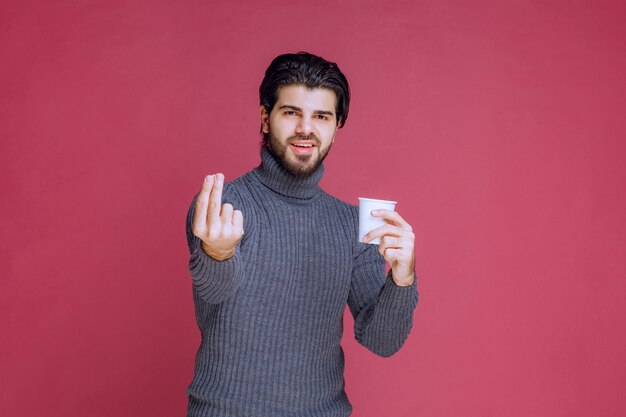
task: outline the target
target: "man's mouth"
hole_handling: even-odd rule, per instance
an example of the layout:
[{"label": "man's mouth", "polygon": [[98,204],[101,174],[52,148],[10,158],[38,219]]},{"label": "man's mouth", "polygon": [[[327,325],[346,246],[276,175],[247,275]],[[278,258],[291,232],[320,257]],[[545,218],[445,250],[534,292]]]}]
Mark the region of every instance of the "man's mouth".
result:
[{"label": "man's mouth", "polygon": [[299,141],[295,142],[290,142],[291,148],[295,154],[300,155],[307,155],[312,154],[313,150],[316,146],[314,142],[312,141]]}]

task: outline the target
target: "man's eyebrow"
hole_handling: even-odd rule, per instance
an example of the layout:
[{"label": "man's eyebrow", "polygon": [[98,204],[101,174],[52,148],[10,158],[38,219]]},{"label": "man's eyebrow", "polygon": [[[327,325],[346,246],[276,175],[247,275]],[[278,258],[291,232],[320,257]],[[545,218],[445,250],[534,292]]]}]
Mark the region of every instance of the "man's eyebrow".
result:
[{"label": "man's eyebrow", "polygon": [[[290,105],[283,105],[279,107],[279,110],[286,109],[288,109],[293,111],[297,111],[302,113],[303,111],[302,109],[296,106]],[[314,114],[318,114],[325,115],[333,116],[335,112],[324,110],[314,110]]]},{"label": "man's eyebrow", "polygon": [[281,109],[290,109],[290,110],[302,112],[303,110],[300,108],[296,106],[290,105],[283,105],[279,107],[279,111]]}]

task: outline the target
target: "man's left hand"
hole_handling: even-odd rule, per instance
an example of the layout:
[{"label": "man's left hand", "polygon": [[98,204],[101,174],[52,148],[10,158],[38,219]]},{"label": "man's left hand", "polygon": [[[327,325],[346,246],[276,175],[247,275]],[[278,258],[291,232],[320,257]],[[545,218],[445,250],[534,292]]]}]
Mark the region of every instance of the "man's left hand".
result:
[{"label": "man's left hand", "polygon": [[363,242],[366,243],[379,237],[381,238],[381,242],[377,249],[390,265],[392,270],[392,277],[396,285],[401,286],[408,286],[413,284],[414,278],[414,234],[410,225],[396,211],[382,209],[372,211],[372,216],[383,219],[387,224],[372,230],[363,237]]}]

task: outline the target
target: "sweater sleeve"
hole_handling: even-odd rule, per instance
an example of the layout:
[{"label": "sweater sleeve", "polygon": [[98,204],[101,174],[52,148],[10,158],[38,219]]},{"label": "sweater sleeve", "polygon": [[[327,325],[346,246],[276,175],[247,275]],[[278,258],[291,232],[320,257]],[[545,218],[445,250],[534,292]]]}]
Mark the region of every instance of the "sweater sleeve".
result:
[{"label": "sweater sleeve", "polygon": [[[189,269],[194,286],[202,299],[211,304],[219,304],[231,297],[237,291],[243,280],[243,265],[240,248],[241,242],[238,243],[234,256],[224,261],[215,260],[206,254],[202,248],[200,239],[192,233],[192,221],[195,209],[196,195],[193,200],[188,211],[186,225],[187,240],[190,253],[189,264]],[[239,206],[236,198],[236,193],[228,183],[224,187],[222,202],[232,204],[236,210]]]},{"label": "sweater sleeve", "polygon": [[348,305],[354,318],[354,329],[356,341],[377,355],[384,357],[389,357],[401,348],[409,334],[413,323],[413,313],[418,300],[417,279],[410,286],[402,287],[396,285],[391,276],[391,270],[385,276],[385,261],[378,251],[376,245],[358,243],[358,250],[354,262],[351,285],[348,300]]}]

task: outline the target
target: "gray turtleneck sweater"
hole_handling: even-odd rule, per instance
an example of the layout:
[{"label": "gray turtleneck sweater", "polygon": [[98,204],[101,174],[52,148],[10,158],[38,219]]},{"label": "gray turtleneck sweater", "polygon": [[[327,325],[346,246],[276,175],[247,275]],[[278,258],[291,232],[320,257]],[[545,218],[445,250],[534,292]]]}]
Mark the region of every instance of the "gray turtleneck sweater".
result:
[{"label": "gray turtleneck sweater", "polygon": [[187,219],[187,236],[190,252],[189,268],[192,279],[196,318],[201,334],[201,343],[196,358],[193,381],[188,388],[188,416],[253,417],[344,417],[350,415],[351,407],[344,390],[344,357],[340,345],[343,312],[347,303],[355,321],[354,330],[357,341],[376,354],[385,357],[394,353],[402,346],[410,331],[417,299],[416,284],[399,288],[385,272],[385,263],[376,246],[357,242],[358,209],[325,193],[317,184],[323,175],[323,165],[307,179],[295,178],[265,149],[261,150],[261,166],[225,185],[222,199],[243,212],[245,233],[232,259],[216,261],[205,254],[191,229],[195,199],[191,206]]}]

